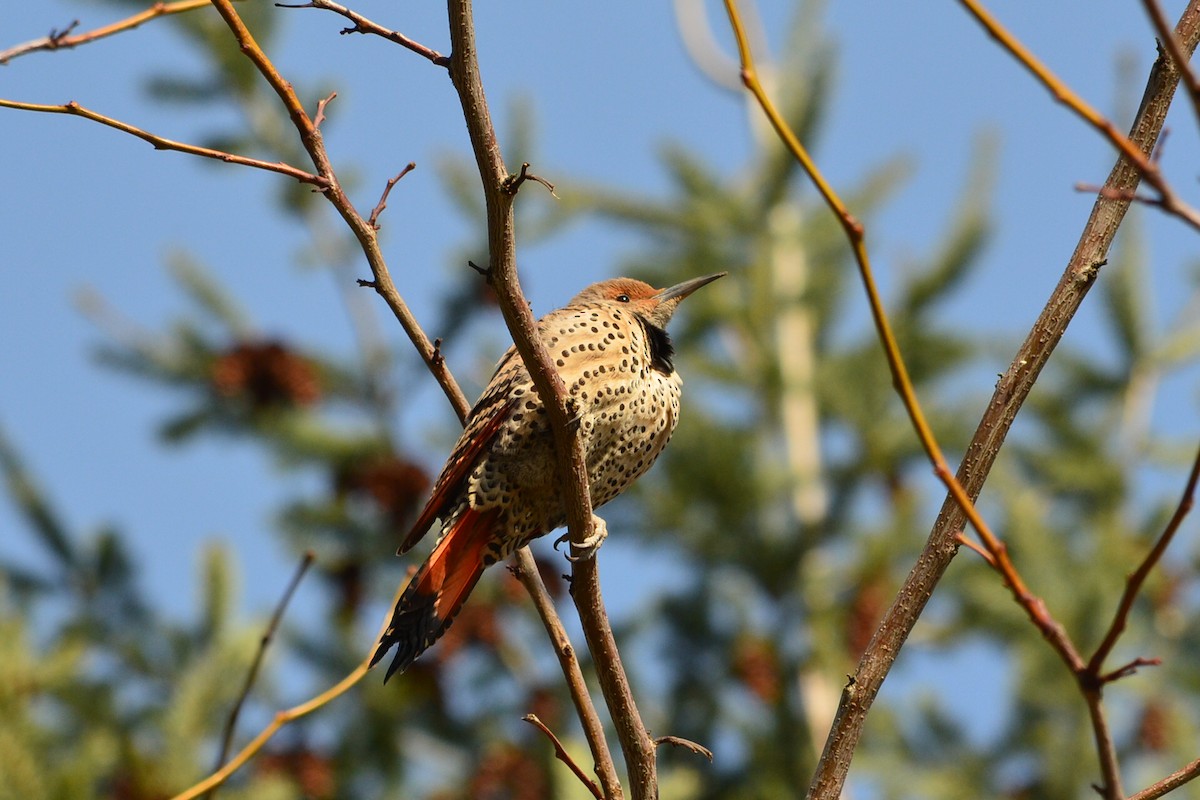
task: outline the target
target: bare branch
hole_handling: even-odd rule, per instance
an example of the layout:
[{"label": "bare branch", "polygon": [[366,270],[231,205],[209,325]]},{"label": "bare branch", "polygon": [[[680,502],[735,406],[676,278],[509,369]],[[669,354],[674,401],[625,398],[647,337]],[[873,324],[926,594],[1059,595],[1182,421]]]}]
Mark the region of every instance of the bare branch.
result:
[{"label": "bare branch", "polygon": [[1171,518],[1153,546],[1134,572],[1127,579],[1125,589],[1106,635],[1088,663],[1088,669],[1097,675],[1127,625],[1128,617],[1135,600],[1150,572],[1157,564],[1169,546],[1175,534],[1194,504],[1197,485],[1200,480],[1200,452],[1198,452],[1179,502]]},{"label": "bare branch", "polygon": [[1004,549],[975,508],[972,501],[950,470],[921,407],[877,288],[866,245],[864,226],[852,213],[825,177],[766,92],[758,77],[753,57],[735,0],[726,0],[726,9],[733,29],[742,66],[741,73],[743,83],[757,101],[781,140],[804,170],[843,229],[857,264],[877,333],[892,375],[893,386],[901,398],[915,432],[937,476],[947,487],[995,560],[1018,600],[1027,593],[1019,576],[1008,560]]},{"label": "bare branch", "polygon": [[[1180,199],[1149,155],[1151,151],[1144,150],[1131,138],[1122,134],[1114,124],[1085,101],[1064,83],[991,15],[978,0],[958,0],[984,28],[986,32],[1015,58],[1051,93],[1055,100],[1067,106],[1113,144],[1124,158],[1128,160],[1160,197],[1163,210],[1180,219],[1195,229],[1200,230],[1200,212]],[[1178,82],[1179,70],[1172,65]]]},{"label": "bare branch", "polygon": [[697,754],[705,757],[711,763],[714,757],[712,751],[696,742],[682,737],[668,735],[655,738],[654,743],[658,746],[666,744],[687,749]]},{"label": "bare branch", "polygon": [[[220,769],[201,781],[175,796],[169,800],[192,800],[222,784],[236,771],[259,752],[266,743],[284,726],[319,709],[351,689],[368,673],[374,649],[373,643],[382,635],[390,621],[390,611],[385,617],[365,656],[347,676],[323,692],[307,701],[291,708],[277,712],[273,720],[250,742]],[[393,597],[392,606],[397,601],[416,571],[414,567],[409,569],[407,579],[400,584]]]},{"label": "bare branch", "polygon": [[[514,199],[504,188],[509,174],[503,162],[480,77],[470,0],[449,0],[451,51],[450,76],[458,93],[482,181],[487,210],[489,249],[489,277],[518,353],[528,369],[537,392],[546,409],[566,490],[563,495],[573,551],[579,551],[594,533],[594,525],[584,453],[577,429],[571,426],[565,387],[542,341],[536,335],[536,323],[520,288],[515,262]],[[640,717],[614,642],[600,593],[596,559],[584,559],[573,566],[572,592],[605,699],[613,718],[629,772],[631,795],[636,799],[657,797],[656,750]]]},{"label": "bare branch", "polygon": [[448,57],[409,38],[400,33],[382,26],[343,5],[327,0],[312,0],[304,4],[274,3],[279,8],[313,8],[331,11],[352,21],[354,25],[341,31],[342,35],[359,33],[376,35],[398,44],[427,59],[435,65],[448,68],[450,61]]},{"label": "bare branch", "polygon": [[1154,666],[1160,666],[1163,661],[1159,658],[1153,658],[1139,657],[1112,671],[1097,676],[1100,683],[1105,684],[1113,682],[1135,674],[1141,667]]},{"label": "bare branch", "polygon": [[1186,88],[1198,125],[1200,125],[1200,79],[1190,67],[1190,54],[1186,52],[1176,32],[1172,30],[1160,4],[1154,0],[1141,0],[1154,28],[1161,47],[1166,51]]},{"label": "bare branch", "polygon": [[534,714],[528,714],[523,717],[523,720],[532,724],[543,732],[553,744],[557,758],[569,767],[572,772],[597,800],[604,800],[604,796],[598,786],[583,771],[566,750],[553,732]]},{"label": "bare branch", "polygon": [[[1041,599],[1028,590],[1008,555],[1007,548],[992,532],[975,507],[973,499],[949,468],[919,402],[878,291],[866,246],[864,226],[849,210],[775,106],[758,77],[754,60],[735,0],[726,0],[725,5],[738,47],[743,83],[757,101],[781,140],[804,170],[838,220],[850,244],[868,300],[873,320],[891,372],[893,385],[902,400],[913,427],[937,476],[947,488],[954,501],[979,536],[994,568],[1001,573],[1013,597],[1073,671],[1082,670],[1083,662],[1065,631],[1050,615]],[[870,660],[879,660],[884,670],[879,676],[880,683],[899,647],[878,652],[874,640],[864,654],[860,667]],[[902,592],[897,604],[903,601],[908,617],[906,624],[910,630],[925,600],[915,606]],[[832,733],[819,764],[812,791],[816,792],[823,775],[822,768],[830,764],[830,747],[835,740]],[[837,763],[842,775],[828,785],[833,796],[838,794],[848,765],[848,759]],[[874,698],[875,689],[858,704],[864,716]],[[839,712],[839,718],[849,706],[851,696],[848,689]],[[952,557],[954,550],[952,542],[947,558]]]},{"label": "bare branch", "polygon": [[993,568],[997,566],[996,562],[992,555],[984,548],[971,539],[963,532],[960,531],[955,534],[955,540],[960,544],[975,552],[983,558],[987,564]]},{"label": "bare branch", "polygon": [[[310,550],[305,552],[292,578],[289,582],[272,615],[261,639],[255,656],[248,671],[243,687],[228,717],[223,734],[221,747],[213,771],[219,770],[227,760],[238,718],[241,710],[255,682],[267,649],[272,641],[288,605],[298,586],[315,558],[314,553]],[[216,794],[217,789],[215,786],[208,796],[210,798]]]},{"label": "bare branch", "polygon": [[150,20],[164,16],[181,13],[210,5],[209,0],[180,0],[176,2],[155,2],[146,10],[109,25],[76,35],[69,35],[80,24],[78,20],[74,20],[63,30],[52,30],[49,35],[20,44],[0,52],[0,66],[13,59],[33,52],[69,49],[107,37],[123,31],[133,29]]},{"label": "bare branch", "polygon": [[517,550],[511,570],[528,592],[552,643],[592,754],[605,796],[609,800],[618,800],[624,795],[605,735],[604,729],[594,706],[574,649],[557,613],[550,595],[541,579],[532,553],[527,546]]},{"label": "bare branch", "polygon": [[337,97],[337,92],[332,92],[318,102],[317,113],[313,122],[314,127],[319,129],[326,118],[325,110],[329,103]]},{"label": "bare branch", "polygon": [[[368,218],[368,224],[376,230],[379,230],[378,218],[386,208],[386,203],[391,191],[399,181],[416,167],[415,162],[409,162],[397,175],[388,180],[384,189],[378,202],[371,212]],[[435,351],[437,348],[437,342],[435,342]],[[440,359],[440,352],[438,356]]]},{"label": "bare branch", "polygon": [[131,125],[86,108],[73,101],[60,105],[50,105],[19,102],[0,98],[0,107],[44,113],[63,114],[85,118],[144,140],[159,150],[169,150],[278,173],[323,189],[325,182],[322,177],[280,162],[269,162],[208,148],[167,139]]},{"label": "bare branch", "polygon": [[258,44],[234,8],[232,0],[211,0],[237,40],[241,51],[255,66],[275,92],[286,109],[319,175],[327,182],[322,192],[338,212],[358,240],[373,274],[372,288],[383,298],[439,383],[461,421],[466,419],[470,406],[444,362],[434,360],[434,348],[395,286],[378,243],[377,231],[356,209],[339,184],[324,145],[321,133],[306,113],[291,84],[282,77]]},{"label": "bare branch", "polygon": [[503,187],[504,191],[510,195],[514,195],[518,192],[521,185],[528,179],[543,185],[555,199],[558,199],[554,185],[547,180],[529,172],[530,162],[524,162],[519,173],[514,176],[509,176],[505,181]]},{"label": "bare branch", "polygon": [[[1093,283],[1130,203],[1099,196],[1063,275],[1007,371],[1000,377],[956,476],[972,499],[977,498],[1019,409]],[[839,796],[871,705],[896,656],[957,549],[956,537],[967,521],[958,498],[948,494],[923,551],[885,615],[845,691],[808,794],[809,798],[835,798]],[[1159,60],[1151,71],[1142,103],[1128,137],[1146,158],[1154,149],[1179,78],[1170,62]],[[1200,38],[1200,3],[1193,1],[1183,14],[1176,33],[1187,51],[1192,52]],[[1136,166],[1122,156],[1104,185],[1117,191],[1135,191],[1142,176]]]},{"label": "bare branch", "polygon": [[1181,769],[1160,781],[1128,798],[1128,800],[1154,800],[1165,795],[1186,784],[1200,775],[1200,757]]},{"label": "bare branch", "polygon": [[1116,200],[1160,208],[1164,208],[1162,198],[1158,196],[1152,196],[1135,192],[1131,190],[1122,190],[1080,182],[1075,184],[1075,190],[1084,193],[1095,194],[1104,199]]},{"label": "bare branch", "polygon": [[1102,691],[1103,685],[1090,681],[1084,673],[1077,673],[1077,678],[1088,710],[1098,757],[1103,783],[1092,787],[1106,800],[1123,800],[1124,796],[1116,748],[1102,703]]}]

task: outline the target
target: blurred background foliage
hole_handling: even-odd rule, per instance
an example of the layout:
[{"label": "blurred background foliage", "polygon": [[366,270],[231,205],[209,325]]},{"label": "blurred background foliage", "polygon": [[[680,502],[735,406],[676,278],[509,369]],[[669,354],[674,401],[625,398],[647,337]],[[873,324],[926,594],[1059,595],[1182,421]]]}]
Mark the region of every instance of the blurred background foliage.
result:
[{"label": "blurred background foliage", "polygon": [[[682,736],[715,748],[713,766],[682,750],[661,752],[663,796],[674,798],[774,798],[797,795],[806,785],[838,694],[924,539],[940,496],[890,383],[842,235],[772,136],[755,121],[756,151],[731,177],[677,145],[662,151],[673,189],[661,197],[631,195],[616,185],[587,185],[552,206],[518,203],[526,243],[588,217],[637,232],[641,245],[613,270],[661,285],[724,269],[735,277],[691,299],[673,329],[689,393],[684,421],[658,468],[606,511],[610,527],[640,561],[636,616],[619,620],[617,635],[652,732]],[[324,353],[321,342],[265,336],[205,267],[182,252],[169,261],[189,309],[164,330],[143,330],[101,297],[83,304],[104,338],[99,360],[156,392],[172,392],[179,408],[156,424],[163,441],[182,446],[203,437],[238,436],[275,455],[281,468],[319,475],[313,491],[278,508],[277,533],[293,553],[313,552],[325,615],[286,621],[240,727],[239,743],[252,723],[340,678],[357,663],[404,566],[390,555],[422,502],[440,458],[401,438],[395,423],[400,382],[433,380],[398,363],[393,332],[376,327],[373,295],[352,285],[360,269],[352,244],[317,196],[282,181],[277,211],[301,223],[311,243],[301,261],[335,271],[358,324],[360,351],[353,361]],[[141,564],[120,529],[76,530],[10,444],[0,439],[8,495],[43,553],[37,568],[0,564],[0,798],[166,798],[208,772],[265,622],[236,615],[236,574],[254,572],[214,544],[201,563],[204,598],[190,619],[165,618],[139,588]],[[1059,348],[984,492],[984,508],[1029,582],[1085,649],[1100,640],[1127,572],[1161,529],[1177,498],[1144,488],[1144,469],[1181,475],[1193,447],[1151,427],[1146,411],[1162,377],[1195,358],[1200,332],[1192,320],[1163,327],[1152,318],[1135,216],[1100,284],[1115,359]],[[521,715],[533,711],[589,763],[556,666],[520,585],[499,568],[482,583],[449,634],[407,674],[385,687],[373,674],[347,697],[286,729],[219,794],[227,798],[431,797],[527,799],[585,794]],[[1086,713],[1070,677],[980,559],[964,552],[946,577],[909,647],[913,652],[873,715],[852,772],[855,797],[926,798],[1086,796],[1095,764]],[[1020,332],[950,329],[939,317],[987,244],[993,139],[984,135],[942,237],[891,277],[888,306],[917,389],[946,451],[961,454],[986,398],[978,376],[1003,369]],[[1150,580],[1113,663],[1150,653],[1165,659],[1152,678],[1122,681],[1109,691],[1129,781],[1156,779],[1194,755],[1200,702],[1197,564],[1193,556],[1170,559]],[[149,88],[156,103],[232,105],[243,123],[204,144],[296,163],[305,161],[293,135],[214,17],[184,16],[170,20],[207,59],[208,74],[155,75]],[[478,235],[447,247],[446,268],[456,279],[429,331],[455,348],[456,362],[484,364],[499,351],[475,334],[501,326],[488,288],[464,263],[488,261],[474,164],[447,158],[440,166],[446,188]],[[775,88],[803,140],[818,145],[835,56],[822,39],[818,13],[801,7],[790,61],[774,65]],[[984,659],[1002,664],[994,697],[947,699],[922,684],[920,666],[940,662],[971,668]],[[845,193],[867,224],[912,170],[897,157]],[[511,164],[537,160],[532,101],[516,101],[502,140]],[[272,38],[276,13],[265,3],[241,7],[260,41]],[[561,557],[539,549],[544,575],[565,609]],[[974,721],[974,702],[1005,709],[986,727]],[[659,565],[678,578],[664,591],[654,578]]]}]

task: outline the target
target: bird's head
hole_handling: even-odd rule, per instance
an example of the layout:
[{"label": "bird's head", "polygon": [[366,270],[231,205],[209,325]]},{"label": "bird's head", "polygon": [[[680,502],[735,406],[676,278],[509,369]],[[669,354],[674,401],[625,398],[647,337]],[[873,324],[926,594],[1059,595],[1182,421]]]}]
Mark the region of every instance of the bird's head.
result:
[{"label": "bird's head", "polygon": [[628,278],[617,278],[594,284],[583,291],[572,300],[571,305],[598,303],[610,303],[617,306],[628,305],[629,309],[654,327],[664,330],[682,300],[701,287],[727,274],[723,272],[688,280],[664,289],[657,289],[642,281]]}]

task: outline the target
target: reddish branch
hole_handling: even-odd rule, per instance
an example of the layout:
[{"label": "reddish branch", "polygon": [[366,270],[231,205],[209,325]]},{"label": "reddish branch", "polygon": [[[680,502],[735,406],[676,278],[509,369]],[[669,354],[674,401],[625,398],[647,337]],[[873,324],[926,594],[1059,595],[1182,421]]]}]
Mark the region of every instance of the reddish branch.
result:
[{"label": "reddish branch", "polygon": [[554,747],[556,757],[566,765],[576,777],[590,792],[598,800],[604,800],[604,796],[598,786],[591,780],[570,755],[555,734],[534,714],[527,714],[522,719],[536,727],[550,740]]},{"label": "reddish branch", "polygon": [[[378,221],[379,217],[386,208],[387,200],[395,185],[417,166],[414,162],[409,162],[400,173],[388,180],[379,200],[368,217],[368,224],[377,231],[380,227]],[[439,349],[440,340],[436,340],[434,344],[435,351],[433,359],[435,363],[441,360]]]},{"label": "reddish branch", "polygon": [[1097,675],[1127,625],[1128,617],[1135,600],[1152,569],[1156,566],[1170,544],[1183,520],[1193,507],[1197,485],[1200,480],[1200,452],[1198,452],[1179,502],[1170,520],[1143,561],[1127,579],[1124,591],[1107,633],[1087,665],[1090,672]]},{"label": "reddish branch", "polygon": [[1196,759],[1183,768],[1149,787],[1129,797],[1128,800],[1154,800],[1161,797],[1200,776],[1200,759]]},{"label": "reddish branch", "polygon": [[299,4],[276,3],[276,7],[291,8],[312,8],[328,10],[340,15],[353,22],[354,26],[342,29],[341,34],[367,34],[376,35],[398,44],[427,59],[437,66],[448,67],[451,60],[437,51],[420,44],[400,33],[380,25],[343,5],[327,0],[310,0],[310,2]]},{"label": "reddish branch", "polygon": [[[1133,139],[1122,134],[1111,121],[1093,108],[1061,81],[991,15],[978,0],[958,0],[982,26],[989,35],[1018,60],[1051,94],[1059,102],[1067,106],[1109,141],[1134,167],[1143,179],[1158,195],[1158,205],[1166,212],[1180,219],[1200,231],[1200,212],[1182,200],[1167,181],[1158,166],[1150,158],[1151,151],[1141,149]],[[1172,64],[1178,81],[1178,67]],[[1180,43],[1187,37],[1179,36]]]}]

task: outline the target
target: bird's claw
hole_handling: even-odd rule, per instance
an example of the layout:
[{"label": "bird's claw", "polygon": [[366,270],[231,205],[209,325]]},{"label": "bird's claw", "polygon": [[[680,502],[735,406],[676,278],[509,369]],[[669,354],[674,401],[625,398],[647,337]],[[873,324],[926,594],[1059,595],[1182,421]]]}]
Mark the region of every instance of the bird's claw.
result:
[{"label": "bird's claw", "polygon": [[[564,557],[572,563],[587,560],[595,557],[600,546],[608,535],[607,527],[605,521],[599,517],[593,514],[593,534],[581,543],[571,543],[573,551],[578,551],[578,555],[568,554]],[[554,543],[556,551],[560,544],[569,541],[569,532],[559,537]]]}]

